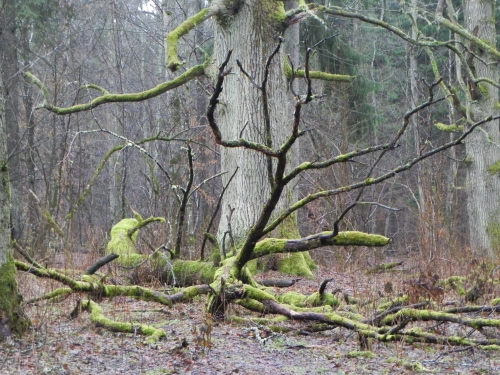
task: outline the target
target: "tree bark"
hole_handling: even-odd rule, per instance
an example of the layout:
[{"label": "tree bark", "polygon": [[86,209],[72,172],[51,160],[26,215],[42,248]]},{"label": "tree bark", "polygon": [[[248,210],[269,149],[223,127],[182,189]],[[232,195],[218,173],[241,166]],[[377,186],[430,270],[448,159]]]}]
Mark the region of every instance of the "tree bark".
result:
[{"label": "tree bark", "polygon": [[12,255],[11,240],[10,209],[11,205],[10,198],[10,189],[9,174],[7,166],[8,155],[7,150],[7,126],[5,114],[4,93],[4,88],[2,82],[1,65],[0,68],[0,342],[14,333],[21,334],[26,331],[29,325],[29,321],[25,315],[21,306],[21,300],[17,290],[16,271]]},{"label": "tree bark", "polygon": [[[479,130],[474,132],[467,138],[466,147],[468,166],[467,193],[468,193],[467,204],[469,214],[470,244],[472,250],[475,254],[493,257],[499,253],[500,247],[500,200],[496,199],[496,195],[500,190],[500,178],[487,170],[491,165],[500,160],[500,151],[497,145],[500,143],[500,133],[498,121],[493,121],[481,127],[485,132]],[[493,0],[482,1],[466,0],[464,4],[465,26],[469,32],[492,46],[496,46],[496,36],[494,19],[495,5]],[[498,99],[498,89],[486,83],[474,83],[469,81],[469,87],[471,96],[469,105],[468,120],[476,121],[485,118],[493,113],[494,106]],[[479,59],[470,55],[471,69],[476,72],[476,77],[484,77],[498,83],[498,69],[495,57],[480,48],[468,47]]]},{"label": "tree bark", "polygon": [[[286,57],[284,49],[294,58],[299,57],[293,42],[298,42],[297,28],[291,27],[286,33],[280,18],[284,13],[284,6],[279,2],[254,0],[228,10],[228,14],[217,17],[215,28],[215,61],[219,63],[224,60],[228,51],[233,50],[233,59],[228,66],[235,74],[228,76],[224,83],[224,90],[220,98],[221,104],[217,113],[217,119],[225,140],[234,140],[242,138],[274,148],[278,148],[292,132],[293,118],[293,97],[288,87],[284,70]],[[275,168],[275,163],[262,154],[242,148],[221,148],[221,170],[230,172],[223,176],[224,186],[234,171],[238,169],[222,200],[222,209],[218,232],[218,239],[222,246],[229,247],[230,233],[237,247],[257,219],[264,204],[270,195],[272,181],[272,173]],[[274,58],[270,66],[267,87],[267,101],[263,96],[262,90],[257,89],[248,78],[244,76],[236,65],[236,59],[240,60],[243,67],[259,86],[263,82],[267,60],[278,45],[278,36],[285,36],[285,46]],[[299,236],[295,214],[277,229],[276,236],[284,238],[295,238]],[[275,211],[278,214],[296,200],[296,193],[291,186],[287,186]],[[295,165],[298,159],[298,141],[289,153],[289,166]],[[306,263],[311,259],[295,253],[293,263],[299,262]],[[289,273],[296,274],[290,265],[285,265]],[[290,7],[295,2],[286,2]]]},{"label": "tree bark", "polygon": [[10,0],[3,2],[2,8],[0,16],[0,62],[3,72],[3,98],[5,106],[4,111],[7,139],[7,151],[9,155],[8,163],[11,170],[10,174],[11,200],[12,207],[11,209],[12,231],[15,238],[20,239],[24,224],[21,218],[22,210],[20,198],[23,184],[20,164],[19,129],[19,88],[18,55],[17,51],[18,41],[16,37],[16,11],[15,1]]}]

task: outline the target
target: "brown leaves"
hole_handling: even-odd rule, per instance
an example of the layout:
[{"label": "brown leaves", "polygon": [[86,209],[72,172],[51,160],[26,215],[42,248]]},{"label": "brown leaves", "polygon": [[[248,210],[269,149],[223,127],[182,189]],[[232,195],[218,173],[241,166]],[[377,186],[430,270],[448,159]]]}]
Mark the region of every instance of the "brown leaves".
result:
[{"label": "brown leaves", "polygon": [[407,292],[410,304],[416,303],[422,300],[432,300],[441,303],[444,297],[444,289],[438,285],[439,275],[435,274],[434,275],[429,271],[426,273],[422,272],[420,275],[418,280],[412,280],[405,282],[408,288]]}]

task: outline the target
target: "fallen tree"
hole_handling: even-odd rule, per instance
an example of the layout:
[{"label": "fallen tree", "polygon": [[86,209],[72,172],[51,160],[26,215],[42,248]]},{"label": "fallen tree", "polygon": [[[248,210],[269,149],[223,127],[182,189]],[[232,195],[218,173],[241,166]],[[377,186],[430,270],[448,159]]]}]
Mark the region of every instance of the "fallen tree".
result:
[{"label": "fallen tree", "polygon": [[[446,99],[447,95],[435,98],[435,90],[443,83],[441,77],[428,86],[428,99],[405,114],[400,127],[392,139],[387,142],[349,151],[329,158],[294,165],[290,163],[292,146],[308,132],[300,128],[302,107],[319,97],[312,92],[311,78],[352,81],[353,77],[335,77],[313,74],[309,68],[311,49],[306,50],[305,70],[295,69],[291,60],[287,65],[273,63],[279,54],[283,40],[278,38],[277,46],[263,63],[260,83],[255,80],[242,63],[238,62],[241,74],[259,93],[256,100],[262,101],[265,141],[261,142],[243,137],[244,125],[232,136],[224,133],[216,117],[226,79],[233,71],[228,65],[232,58],[232,51],[228,51],[217,70],[211,60],[187,71],[174,80],[159,85],[153,89],[133,94],[112,94],[97,86],[88,86],[103,94],[89,102],[64,108],[51,104],[47,89],[37,78],[29,76],[43,92],[44,100],[40,107],[61,115],[89,110],[105,103],[142,101],[161,94],[203,74],[212,76],[214,84],[206,116],[214,139],[222,149],[244,149],[248,155],[258,155],[265,163],[268,184],[250,228],[234,228],[243,233],[226,252],[224,237],[213,240],[216,250],[211,262],[183,260],[181,251],[182,225],[178,228],[174,250],[161,246],[149,255],[137,252],[137,239],[140,229],[153,222],[163,222],[162,218],[155,217],[144,219],[137,213],[134,218],[123,219],[113,227],[107,252],[119,256],[113,263],[114,271],[109,275],[83,275],[78,280],[56,270],[48,269],[33,261],[15,263],[19,270],[59,281],[66,286],[43,297],[47,299],[61,298],[72,293],[82,293],[87,295],[77,309],[88,309],[94,322],[110,329],[130,332],[135,326],[108,321],[97,304],[101,299],[124,295],[167,305],[187,301],[201,294],[208,294],[206,310],[214,317],[228,318],[228,304],[235,303],[259,314],[279,314],[285,319],[313,321],[328,327],[341,327],[356,332],[366,347],[366,337],[385,342],[392,341],[443,343],[454,345],[472,345],[495,349],[500,348],[498,338],[473,338],[466,336],[441,335],[431,331],[433,327],[411,326],[416,322],[444,322],[470,328],[485,336],[487,327],[499,327],[499,319],[461,317],[460,313],[432,311],[430,302],[416,303],[407,296],[377,301],[376,315],[362,314],[355,299],[347,297],[343,301],[325,290],[326,283],[311,295],[288,293],[279,294],[255,281],[248,263],[269,255],[298,253],[329,246],[359,246],[376,247],[388,245],[390,239],[382,235],[339,230],[345,215],[359,205],[375,205],[388,209],[394,209],[375,202],[363,202],[362,197],[366,188],[389,179],[437,153],[460,144],[477,128],[500,118],[492,115],[470,124],[465,131],[448,142],[421,152],[400,165],[378,172],[377,164],[388,153],[395,150],[409,126],[411,117]],[[370,154],[373,161],[365,178],[347,185],[311,193],[284,208],[280,205],[296,178],[306,171],[320,170],[352,161]],[[287,221],[296,222],[296,212],[313,201],[357,190],[357,195],[328,230],[299,238],[272,238]],[[290,128],[284,140],[272,140],[267,80],[276,66],[287,72],[283,79],[293,89],[294,78],[304,76],[306,84],[303,96],[295,93],[294,113]],[[215,0],[209,11],[203,11],[180,26],[169,35],[168,58],[172,71],[180,68],[181,63],[176,54],[176,41],[198,23],[216,15],[222,19],[236,13],[237,9],[226,9],[223,3]],[[120,285],[134,283],[141,267],[147,267],[147,274],[175,286],[191,285],[171,295],[134,285]],[[310,14],[307,6],[303,5],[286,13],[280,4],[269,10],[279,12],[279,29],[289,27],[301,13]],[[192,156],[188,141],[189,181],[182,193],[178,222],[183,223],[184,208],[192,185]],[[368,20],[417,45],[434,46],[429,42],[410,39],[400,30],[377,20]],[[165,336],[165,332],[148,326],[141,326],[139,331],[154,340]],[[133,141],[122,136],[117,137],[148,155],[140,146],[147,140]],[[483,308],[495,312],[498,299]],[[326,12],[342,15],[337,9],[332,8]],[[431,294],[423,299],[431,300],[435,296]],[[343,311],[347,304],[354,307]],[[77,205],[86,198],[83,194]],[[314,5],[309,11],[318,10]],[[161,139],[154,137],[147,142]]]}]

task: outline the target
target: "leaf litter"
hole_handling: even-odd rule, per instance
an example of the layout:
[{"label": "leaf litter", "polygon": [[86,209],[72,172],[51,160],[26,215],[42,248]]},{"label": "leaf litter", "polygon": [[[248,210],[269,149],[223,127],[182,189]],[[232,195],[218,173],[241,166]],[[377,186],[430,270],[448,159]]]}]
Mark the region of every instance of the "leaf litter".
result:
[{"label": "leaf litter", "polygon": [[[495,351],[439,345],[373,342],[368,354],[360,350],[357,335],[351,331],[339,328],[313,333],[304,332],[309,323],[288,321],[274,324],[282,329],[262,342],[257,339],[255,331],[269,335],[264,327],[254,323],[259,316],[237,307],[232,307],[230,313],[243,318],[244,324],[227,321],[216,321],[213,326],[210,347],[205,347],[196,340],[195,333],[203,322],[205,299],[200,298],[188,304],[179,304],[170,309],[161,305],[120,297],[101,302],[105,315],[111,319],[152,325],[164,329],[167,334],[165,339],[152,345],[146,343],[146,338],[138,333],[128,334],[107,331],[91,324],[88,314],[84,313],[71,320],[69,316],[79,297],[74,295],[59,303],[40,302],[26,306],[26,312],[34,323],[31,330],[23,339],[15,338],[0,344],[0,374],[148,374],[222,375],[227,374],[260,375],[265,374],[283,375],[350,374],[411,374],[415,373],[454,374],[500,374],[500,354]],[[313,279],[305,279],[284,290],[305,293],[313,293],[325,278],[335,278],[330,288],[338,288],[354,297],[373,293],[375,288],[386,289],[388,280],[394,281],[393,276],[369,275],[358,273],[339,273],[320,268]],[[26,300],[57,287],[53,282],[21,274],[20,288]],[[283,276],[270,272],[259,277],[273,278]]]}]

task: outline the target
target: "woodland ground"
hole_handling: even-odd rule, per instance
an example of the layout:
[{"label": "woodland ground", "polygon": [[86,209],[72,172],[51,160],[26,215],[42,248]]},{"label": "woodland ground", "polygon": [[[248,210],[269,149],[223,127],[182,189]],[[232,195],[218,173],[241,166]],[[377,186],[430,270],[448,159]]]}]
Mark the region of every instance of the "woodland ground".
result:
[{"label": "woodland ground", "polygon": [[[126,298],[117,298],[101,303],[108,318],[152,324],[165,329],[167,338],[155,345],[147,345],[144,336],[111,332],[93,326],[87,313],[82,313],[75,319],[70,319],[69,314],[75,306],[78,296],[72,296],[59,303],[38,302],[25,308],[33,324],[31,332],[22,339],[15,339],[0,345],[0,374],[213,374],[273,374],[277,375],[334,374],[399,374],[424,373],[447,374],[500,374],[500,352],[440,345],[392,343],[372,343],[371,357],[360,356],[356,334],[340,328],[318,333],[308,334],[302,330],[310,325],[306,322],[277,323],[290,331],[270,338],[263,346],[254,336],[250,327],[259,326],[253,321],[257,316],[235,306],[230,313],[246,318],[246,323],[216,322],[213,329],[212,348],[205,352],[193,342],[193,327],[198,326],[203,319],[204,297],[188,304],[176,305],[172,308]],[[342,292],[364,300],[378,301],[388,281],[392,283],[394,295],[405,290],[405,281],[415,279],[424,267],[433,267],[432,272],[440,272],[442,278],[459,272],[453,261],[422,263],[411,261],[409,257],[368,259],[367,253],[357,253],[355,259],[343,258],[337,263],[343,265],[337,269],[322,267],[315,272],[314,279],[301,280],[292,287],[276,291],[315,292],[324,278],[334,278],[328,290],[340,288]],[[20,288],[25,300],[41,295],[60,286],[57,282],[39,279],[31,275],[19,274]],[[371,264],[395,260],[405,261],[398,271],[380,274],[365,274]],[[456,327],[436,324],[435,330],[452,332]],[[445,300],[460,301],[460,297],[446,293]],[[364,306],[364,315],[369,316],[373,303]],[[277,273],[271,272],[258,277],[281,277]],[[183,338],[188,342],[187,348],[178,348]],[[92,263],[92,258],[78,263],[84,266]],[[467,273],[467,267],[462,267],[462,274]],[[473,332],[456,332],[465,335]],[[419,365],[426,369],[417,371]]]}]

